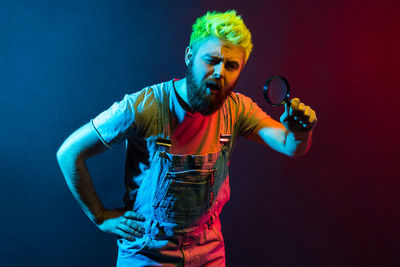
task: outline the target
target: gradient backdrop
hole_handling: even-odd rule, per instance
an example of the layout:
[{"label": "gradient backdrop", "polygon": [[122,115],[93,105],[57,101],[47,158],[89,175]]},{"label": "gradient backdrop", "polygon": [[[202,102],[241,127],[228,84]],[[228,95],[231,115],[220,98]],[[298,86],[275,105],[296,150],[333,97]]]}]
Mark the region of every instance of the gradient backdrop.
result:
[{"label": "gradient backdrop", "polygon": [[[128,93],[135,92],[148,85],[184,76],[184,49],[188,43],[192,22],[207,10],[237,9],[253,34],[254,50],[241,77],[236,90],[253,98],[268,113],[278,120],[283,109],[269,107],[262,98],[262,85],[269,74],[282,74],[290,80],[294,95],[315,109],[319,120],[314,133],[313,147],[303,158],[291,159],[242,138],[236,145],[231,163],[231,199],[222,214],[228,266],[400,266],[400,184],[397,172],[399,155],[399,53],[400,5],[398,1],[357,1],[353,0],[323,1],[270,0],[260,1],[107,1],[101,0],[77,1],[21,1],[1,0],[0,5],[0,139],[0,232],[0,266],[114,266],[116,257],[116,242],[113,236],[100,232],[85,216],[67,188],[56,161],[56,151],[66,137],[72,132]],[[124,150],[122,146],[89,160],[89,165],[98,192],[108,207],[122,206]]]}]

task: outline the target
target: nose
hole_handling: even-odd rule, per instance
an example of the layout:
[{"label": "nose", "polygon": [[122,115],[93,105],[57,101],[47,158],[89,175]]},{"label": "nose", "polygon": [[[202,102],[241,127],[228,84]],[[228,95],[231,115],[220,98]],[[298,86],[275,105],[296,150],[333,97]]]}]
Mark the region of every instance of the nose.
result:
[{"label": "nose", "polygon": [[218,64],[214,65],[214,69],[213,76],[214,77],[218,79],[220,79],[224,77],[224,63],[222,61]]}]

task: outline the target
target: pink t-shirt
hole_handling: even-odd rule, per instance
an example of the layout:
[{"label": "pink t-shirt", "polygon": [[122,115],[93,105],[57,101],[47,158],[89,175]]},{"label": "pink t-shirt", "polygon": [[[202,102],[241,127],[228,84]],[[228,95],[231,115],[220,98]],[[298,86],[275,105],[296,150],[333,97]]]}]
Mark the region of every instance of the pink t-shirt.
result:
[{"label": "pink t-shirt", "polygon": [[238,136],[251,137],[251,133],[262,120],[272,119],[249,98],[239,93],[232,92],[220,109],[211,115],[203,115],[199,113],[191,113],[183,109],[178,100],[172,80],[166,82],[147,87],[140,91],[132,94],[127,94],[121,101],[114,103],[111,107],[94,118],[92,123],[102,141],[106,146],[111,147],[126,139],[133,137],[146,139],[150,137],[160,135],[165,128],[162,124],[161,111],[168,112],[171,119],[169,125],[172,143],[171,154],[187,154],[200,155],[217,151],[220,147],[221,134],[227,134],[231,136],[231,144],[233,144]]}]

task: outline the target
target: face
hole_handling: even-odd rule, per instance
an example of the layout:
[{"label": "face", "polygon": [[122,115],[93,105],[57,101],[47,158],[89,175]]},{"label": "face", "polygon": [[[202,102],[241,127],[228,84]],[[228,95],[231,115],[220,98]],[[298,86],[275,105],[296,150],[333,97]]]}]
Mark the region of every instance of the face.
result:
[{"label": "face", "polygon": [[192,109],[205,115],[211,114],[220,108],[235,86],[244,64],[245,53],[243,49],[235,45],[223,41],[215,37],[210,37],[198,45],[195,52],[188,47],[186,51],[186,60],[187,66],[186,77],[187,93],[189,105]]}]

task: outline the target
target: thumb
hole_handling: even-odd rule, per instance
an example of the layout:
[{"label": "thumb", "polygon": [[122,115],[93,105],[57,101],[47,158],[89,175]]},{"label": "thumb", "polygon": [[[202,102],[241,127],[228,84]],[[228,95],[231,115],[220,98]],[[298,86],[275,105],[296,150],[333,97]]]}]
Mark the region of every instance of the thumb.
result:
[{"label": "thumb", "polygon": [[285,103],[285,113],[289,114],[290,109],[291,105],[291,101],[289,100],[288,99]]},{"label": "thumb", "polygon": [[285,108],[284,112],[281,117],[281,120],[286,120],[288,118],[291,105],[291,103],[288,99],[288,101],[286,101],[284,105],[284,110]]}]

